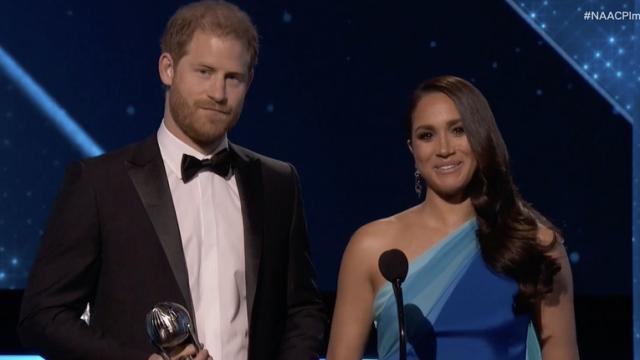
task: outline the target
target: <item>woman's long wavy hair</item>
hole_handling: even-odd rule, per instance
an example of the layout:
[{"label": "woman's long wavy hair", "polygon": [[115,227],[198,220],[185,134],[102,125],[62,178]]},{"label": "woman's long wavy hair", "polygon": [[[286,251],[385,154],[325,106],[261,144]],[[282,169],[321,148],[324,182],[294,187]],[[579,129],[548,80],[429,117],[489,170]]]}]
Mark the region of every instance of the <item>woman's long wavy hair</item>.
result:
[{"label": "woman's long wavy hair", "polygon": [[[409,125],[409,139],[411,139],[413,113],[418,103],[426,94],[436,92],[445,94],[452,100],[461,116],[466,135],[478,165],[466,190],[477,215],[478,229],[477,233],[484,261],[495,271],[515,279],[520,286],[514,302],[516,312],[532,312],[534,304],[544,296],[552,291],[554,277],[560,270],[560,264],[549,255],[548,251],[556,245],[558,230],[545,218],[523,200],[512,180],[506,146],[496,124],[494,117],[486,99],[472,84],[460,78],[446,75],[425,81],[415,90],[410,108]],[[538,227],[540,223],[554,231],[553,241],[547,245],[542,245],[538,240]]]}]

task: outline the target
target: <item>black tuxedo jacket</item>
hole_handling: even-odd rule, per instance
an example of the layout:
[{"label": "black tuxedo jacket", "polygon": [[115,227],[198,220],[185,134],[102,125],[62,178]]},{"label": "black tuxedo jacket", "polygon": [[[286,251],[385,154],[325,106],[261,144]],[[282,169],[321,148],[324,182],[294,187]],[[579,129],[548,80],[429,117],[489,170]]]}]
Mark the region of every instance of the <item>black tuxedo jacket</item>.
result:
[{"label": "black tuxedo jacket", "polygon": [[[24,295],[20,318],[19,331],[23,343],[49,359],[147,359],[155,350],[148,339],[145,327],[145,315],[157,302],[168,301],[184,304],[194,319],[186,265],[176,216],[162,158],[155,135],[145,141],[99,157],[74,163],[68,168],[60,193],[52,211]],[[249,360],[268,359],[315,360],[321,350],[325,323],[324,310],[314,283],[314,274],[309,256],[307,235],[297,174],[292,165],[259,155],[241,147],[231,144],[244,224],[247,301],[249,328]],[[88,302],[91,310],[90,326],[79,318]]]}]

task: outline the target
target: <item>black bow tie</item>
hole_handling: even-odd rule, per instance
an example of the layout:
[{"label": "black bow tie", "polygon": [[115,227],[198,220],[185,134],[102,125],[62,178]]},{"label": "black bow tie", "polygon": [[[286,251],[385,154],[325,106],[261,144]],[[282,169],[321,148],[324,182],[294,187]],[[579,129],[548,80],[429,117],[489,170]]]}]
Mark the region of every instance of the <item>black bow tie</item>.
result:
[{"label": "black bow tie", "polygon": [[183,182],[186,183],[190,181],[196,174],[202,170],[212,171],[223,178],[227,177],[231,168],[231,152],[227,149],[223,149],[209,159],[200,160],[195,157],[185,154],[183,154],[181,165],[181,173]]}]

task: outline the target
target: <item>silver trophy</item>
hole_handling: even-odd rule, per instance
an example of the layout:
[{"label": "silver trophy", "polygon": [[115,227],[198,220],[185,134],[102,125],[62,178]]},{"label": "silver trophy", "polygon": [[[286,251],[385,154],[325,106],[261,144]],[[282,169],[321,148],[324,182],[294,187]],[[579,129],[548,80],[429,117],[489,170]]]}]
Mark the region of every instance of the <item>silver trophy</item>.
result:
[{"label": "silver trophy", "polygon": [[151,341],[158,349],[162,357],[166,360],[170,360],[169,354],[192,343],[200,352],[203,349],[198,340],[189,314],[185,307],[179,304],[170,302],[160,302],[146,315],[146,326],[148,335]]}]

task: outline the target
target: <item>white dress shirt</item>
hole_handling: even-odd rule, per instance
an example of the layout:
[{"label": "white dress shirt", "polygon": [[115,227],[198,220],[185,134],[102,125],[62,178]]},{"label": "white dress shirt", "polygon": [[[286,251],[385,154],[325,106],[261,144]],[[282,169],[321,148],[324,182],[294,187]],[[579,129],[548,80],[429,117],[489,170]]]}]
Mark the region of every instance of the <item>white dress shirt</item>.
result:
[{"label": "white dress shirt", "polygon": [[163,121],[157,134],[158,141],[165,168],[178,222],[188,273],[189,284],[195,312],[198,337],[214,360],[247,360],[248,346],[248,317],[246,299],[244,232],[240,201],[235,174],[226,179],[210,171],[200,171],[190,182],[184,183],[181,176],[181,160],[184,153],[200,159],[207,158],[218,151],[228,147],[227,137],[212,154],[202,154],[175,137],[166,127]]}]

